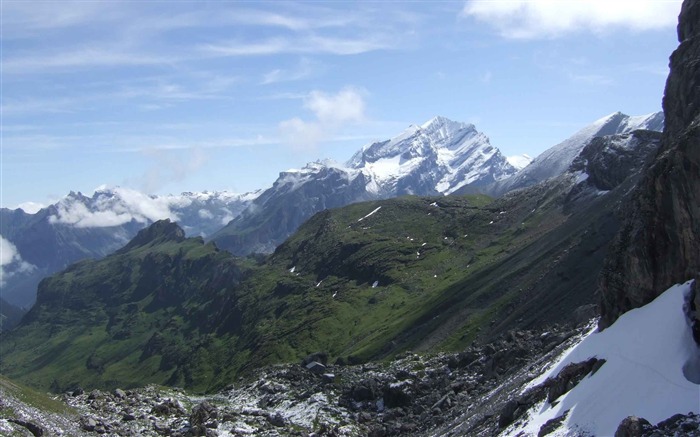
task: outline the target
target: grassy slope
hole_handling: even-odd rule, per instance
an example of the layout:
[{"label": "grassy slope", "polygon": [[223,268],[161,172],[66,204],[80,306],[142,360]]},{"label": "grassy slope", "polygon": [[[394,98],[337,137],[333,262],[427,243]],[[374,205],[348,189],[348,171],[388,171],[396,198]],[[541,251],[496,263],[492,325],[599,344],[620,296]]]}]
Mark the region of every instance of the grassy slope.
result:
[{"label": "grassy slope", "polygon": [[[354,361],[384,357],[408,348],[423,350],[458,349],[478,338],[486,339],[506,329],[566,319],[575,306],[594,301],[592,292],[609,233],[615,229],[607,208],[597,204],[575,214],[563,209],[569,186],[565,180],[538,187],[495,201],[483,196],[426,198],[410,197],[357,204],[320,213],[308,221],[262,265],[235,258],[196,239],[140,247],[97,261],[82,262],[42,283],[38,304],[18,329],[1,336],[0,371],[43,388],[65,389],[73,385],[113,387],[141,385],[148,382],[186,386],[203,392],[225,384],[237,375],[264,364],[292,361],[317,350]],[[614,202],[614,197],[604,196],[600,202]],[[358,221],[380,206],[374,214]]]}]

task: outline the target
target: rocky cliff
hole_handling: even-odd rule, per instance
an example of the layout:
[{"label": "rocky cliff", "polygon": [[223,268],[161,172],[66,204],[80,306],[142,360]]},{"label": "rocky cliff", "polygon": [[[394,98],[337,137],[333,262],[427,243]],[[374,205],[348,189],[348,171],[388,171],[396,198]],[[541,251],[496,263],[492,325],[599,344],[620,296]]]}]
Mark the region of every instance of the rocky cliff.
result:
[{"label": "rocky cliff", "polygon": [[685,0],[679,17],[678,34],[680,45],[670,58],[670,74],[667,81],[663,103],[665,122],[661,149],[636,188],[636,192],[623,210],[627,216],[619,233],[611,248],[600,282],[601,313],[600,328],[610,326],[624,311],[647,304],[671,285],[697,276],[700,266],[700,154],[700,0]]}]

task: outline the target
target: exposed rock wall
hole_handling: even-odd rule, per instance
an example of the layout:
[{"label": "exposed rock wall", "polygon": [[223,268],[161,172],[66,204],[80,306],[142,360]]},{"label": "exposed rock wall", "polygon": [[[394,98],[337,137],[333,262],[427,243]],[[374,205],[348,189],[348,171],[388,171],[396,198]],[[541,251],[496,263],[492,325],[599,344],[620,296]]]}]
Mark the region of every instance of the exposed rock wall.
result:
[{"label": "exposed rock wall", "polygon": [[697,276],[700,266],[700,0],[685,0],[679,18],[678,33],[680,45],[670,58],[670,74],[667,80],[663,106],[666,122],[660,150],[638,185],[630,202],[622,211],[626,216],[622,227],[611,248],[600,280],[601,328],[609,326],[625,311],[648,303],[670,286]]}]

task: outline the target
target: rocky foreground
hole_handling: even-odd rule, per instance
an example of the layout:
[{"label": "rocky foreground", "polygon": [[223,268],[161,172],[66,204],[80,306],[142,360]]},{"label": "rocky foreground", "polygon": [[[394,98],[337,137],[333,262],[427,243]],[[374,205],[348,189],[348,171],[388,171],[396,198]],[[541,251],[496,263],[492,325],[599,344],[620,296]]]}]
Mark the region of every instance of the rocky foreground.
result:
[{"label": "rocky foreground", "polygon": [[[298,436],[497,435],[514,422],[525,420],[524,414],[529,408],[545,399],[552,402],[572,388],[582,379],[605,365],[605,360],[593,359],[567,366],[557,376],[523,392],[525,384],[541,373],[554,358],[580,340],[588,328],[582,326],[578,328],[558,327],[548,331],[513,331],[487,345],[476,345],[460,353],[425,356],[408,353],[391,362],[350,366],[326,364],[324,354],[309,355],[301,364],[276,366],[262,369],[250,379],[236,382],[217,394],[196,396],[175,388],[152,386],[128,390],[107,391],[75,389],[56,398],[67,406],[64,413],[48,413],[27,405],[7,387],[2,388],[0,435],[22,435],[205,436]],[[700,416],[690,414],[675,416],[655,427],[643,419],[627,418],[621,425],[621,435],[650,436],[699,435]],[[555,435],[560,423],[545,423],[538,435]]]}]

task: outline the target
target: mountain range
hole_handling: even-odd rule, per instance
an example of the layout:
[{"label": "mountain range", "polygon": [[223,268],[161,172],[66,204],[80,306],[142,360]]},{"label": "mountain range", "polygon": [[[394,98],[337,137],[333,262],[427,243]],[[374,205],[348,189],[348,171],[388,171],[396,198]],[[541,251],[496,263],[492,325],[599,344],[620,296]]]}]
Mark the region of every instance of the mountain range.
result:
[{"label": "mountain range", "polygon": [[[659,115],[636,117],[612,114],[551,149],[518,171],[471,126],[436,118],[391,140],[366,146],[344,165],[319,161],[300,171],[284,172],[272,188],[260,193],[223,229],[207,237],[191,236],[170,218],[143,224],[132,239],[104,258],[79,261],[40,282],[36,302],[16,327],[0,332],[0,433],[154,435],[453,435],[533,436],[614,435],[619,436],[700,435],[700,295],[697,284],[700,257],[698,196],[700,183],[700,78],[700,0],[684,0],[678,28],[680,46],[672,56],[664,100],[663,133]],[[269,254],[240,257],[220,248],[223,243],[254,250],[284,232],[292,233]],[[73,216],[56,210],[45,219],[50,225]],[[335,193],[349,204],[329,209]],[[14,252],[8,264],[30,263]],[[311,215],[295,229],[296,214]],[[275,234],[273,220],[285,225]],[[42,393],[48,390],[62,395],[51,398]],[[20,248],[3,239],[3,248]]]},{"label": "mountain range", "polygon": [[[452,121],[443,117],[436,117],[420,126],[411,126],[393,139],[368,145],[359,150],[346,164],[323,161],[312,163],[300,170],[292,170],[282,173],[272,187],[266,190],[240,215],[211,237],[218,245],[237,255],[246,255],[253,252],[270,253],[314,213],[355,202],[396,197],[403,195],[440,195],[472,193],[502,194],[509,190],[528,186],[564,172],[583,148],[595,137],[611,134],[623,134],[642,129],[659,131],[663,126],[663,113],[658,113],[636,117],[615,113],[601,119],[578,132],[569,139],[543,152],[547,159],[537,159],[522,168],[517,168],[472,125]],[[526,156],[509,158],[521,166],[529,161]]]},{"label": "mountain range", "polygon": [[[259,365],[292,360],[321,349],[332,359],[353,363],[389,357],[408,349],[416,351],[457,350],[475,341],[488,341],[512,329],[539,329],[595,303],[595,286],[608,245],[620,225],[615,212],[638,178],[640,169],[659,146],[660,134],[651,130],[598,138],[585,146],[566,171],[541,183],[493,200],[485,195],[416,197],[404,196],[361,202],[316,213],[268,257],[238,258],[199,237],[186,238],[184,230],[167,218],[141,230],[129,243],[105,258],[80,262],[40,283],[36,302],[18,327],[3,335],[2,374],[63,391],[76,385],[101,386],[104,382],[129,387],[146,381],[210,391]],[[390,160],[397,149],[390,142],[368,147],[354,157],[359,181],[367,164]],[[477,154],[500,168],[508,163],[480,139]],[[435,148],[425,149],[425,127],[402,139],[431,157]],[[339,181],[337,168],[319,165],[308,171],[323,181]],[[458,145],[478,136],[469,125],[451,124],[466,131]],[[387,190],[395,190],[402,177],[381,177]],[[308,194],[308,181],[283,192]],[[42,364],[26,368],[30,356]],[[269,190],[256,198],[251,205],[268,195]],[[294,180],[305,173],[294,172]]]},{"label": "mountain range", "polygon": [[167,218],[177,220],[189,235],[209,235],[222,226],[247,206],[258,193],[236,194],[224,192],[185,193],[174,196],[148,196],[132,189],[99,187],[90,198],[80,193],[71,192],[61,200],[32,214],[27,213],[21,209],[1,208],[0,213],[0,235],[6,244],[5,252],[13,254],[11,261],[3,264],[3,278],[2,297],[14,305],[27,308],[34,302],[37,285],[41,279],[60,270],[77,261],[88,258],[102,258],[126,244],[139,230],[155,221]]},{"label": "mountain range", "polygon": [[3,265],[4,281],[1,297],[14,305],[26,308],[33,303],[38,283],[43,278],[81,259],[103,257],[125,244],[140,229],[157,220],[169,218],[178,222],[189,236],[198,235],[214,241],[221,247],[237,255],[247,255],[255,252],[270,253],[316,212],[357,202],[409,195],[443,195],[452,193],[479,192],[498,195],[509,189],[520,188],[563,172],[582,148],[594,137],[612,133],[628,133],[636,129],[660,130],[663,125],[663,113],[634,117],[616,113],[596,121],[567,140],[547,150],[533,162],[526,156],[504,157],[474,125],[452,121],[444,117],[435,117],[420,126],[412,125],[392,139],[363,146],[344,165],[327,160],[311,163],[301,169],[284,171],[269,189],[243,194],[220,192],[188,193],[165,196],[145,195],[132,189],[100,187],[90,196],[72,192],[56,203],[33,213],[3,208],[0,234],[15,254],[13,261]]}]

